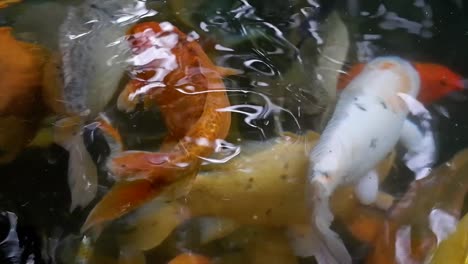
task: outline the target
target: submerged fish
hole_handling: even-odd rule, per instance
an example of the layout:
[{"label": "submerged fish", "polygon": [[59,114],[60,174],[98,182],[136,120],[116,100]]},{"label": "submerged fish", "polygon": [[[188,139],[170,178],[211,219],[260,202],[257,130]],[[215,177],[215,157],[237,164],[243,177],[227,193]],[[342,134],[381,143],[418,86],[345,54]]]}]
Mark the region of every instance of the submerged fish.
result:
[{"label": "submerged fish", "polygon": [[440,243],[434,254],[430,259],[430,264],[455,263],[467,263],[468,259],[468,214],[463,217],[463,218],[458,225],[456,231],[452,234],[445,240]]},{"label": "submerged fish", "polygon": [[156,12],[146,8],[146,1],[132,0],[86,0],[78,5],[69,7],[65,19],[59,29],[59,49],[61,54],[52,59],[46,67],[45,80],[52,88],[44,91],[44,97],[48,105],[54,112],[66,116],[63,120],[57,122],[55,131],[57,142],[70,152],[68,177],[72,196],[71,211],[76,207],[84,207],[95,197],[97,189],[97,170],[84,144],[82,136],[83,124],[98,117],[98,113],[102,112],[119,87],[119,83],[129,65],[130,47],[125,39],[125,31],[140,19],[147,16],[152,16]]},{"label": "submerged fish", "polygon": [[13,29],[8,27],[0,27],[0,95],[0,164],[9,162],[15,158],[18,153],[26,146],[33,137],[45,112],[45,108],[41,98],[43,68],[48,55],[45,49],[33,44],[17,40],[13,35]]},{"label": "submerged fish", "polygon": [[108,168],[117,181],[110,191],[93,209],[84,225],[83,230],[119,217],[142,205],[161,193],[175,182],[195,176],[203,159],[214,153],[219,141],[226,137],[230,128],[231,116],[229,112],[221,110],[230,105],[221,76],[234,72],[214,65],[196,41],[191,37],[186,35],[168,22],[158,23],[148,22],[137,24],[128,33],[134,56],[134,78],[125,87],[118,99],[118,106],[121,110],[132,111],[136,105],[142,103],[146,108],[157,105],[162,113],[168,132],[160,152],[128,151],[114,154],[108,162]]},{"label": "submerged fish", "polygon": [[[185,196],[170,202],[159,198],[146,205],[124,220],[125,225],[124,230],[119,236],[124,247],[128,246],[140,250],[149,250],[159,245],[178,227],[188,220],[203,217],[218,220],[204,221],[200,229],[203,241],[211,241],[224,236],[241,225],[257,225],[270,228],[278,228],[282,230],[297,226],[308,226],[310,216],[303,189],[307,179],[308,153],[314,147],[319,138],[318,134],[312,132],[301,136],[288,133],[280,138],[275,138],[265,142],[253,142],[242,145],[243,152],[228,163],[215,165],[209,170],[200,172],[193,182],[190,192]],[[335,192],[331,202],[333,211],[339,219],[347,219],[357,203],[346,186]],[[380,175],[387,176],[393,164],[394,154],[390,156],[379,164],[378,169]],[[312,256],[309,254],[299,254],[305,256]]]},{"label": "submerged fish", "polygon": [[[452,159],[433,170],[430,175],[423,179],[412,182],[403,197],[385,214],[373,212],[362,206],[355,209],[355,218],[349,220],[347,225],[352,234],[358,239],[369,243],[372,247],[366,259],[366,263],[380,263],[384,264],[399,263],[425,263],[428,256],[437,245],[445,249],[438,252],[436,259],[441,260],[445,263],[462,263],[439,257],[448,256],[442,252],[454,252],[445,245],[450,244],[453,249],[460,252],[467,252],[461,249],[464,245],[455,245],[451,242],[442,242],[455,228],[456,223],[463,211],[464,200],[468,191],[468,148],[456,153]],[[465,257],[466,254],[451,254],[453,258]],[[466,240],[466,235],[460,233],[458,239]]]},{"label": "submerged fish", "polygon": [[[430,104],[437,100],[442,98],[452,92],[461,91],[467,88],[466,82],[461,75],[454,72],[445,66],[432,63],[414,63],[415,68],[419,74],[421,82],[421,90],[418,96],[418,100],[425,104]],[[352,80],[354,78],[361,73],[365,66],[365,64],[356,64],[345,74],[340,75],[337,87],[339,89],[344,89]]]},{"label": "submerged fish", "polygon": [[311,152],[308,189],[311,206],[313,210],[312,225],[319,235],[314,236],[313,251],[319,263],[351,263],[351,258],[339,237],[330,228],[333,217],[329,207],[329,198],[336,188],[343,184],[356,184],[355,192],[360,201],[364,204],[372,203],[376,199],[378,191],[378,176],[374,169],[377,164],[390,153],[399,140],[404,123],[409,112],[409,108],[406,103],[408,97],[415,98],[419,93],[420,81],[417,71],[408,62],[396,57],[383,57],[375,59],[366,65],[362,72],[351,82],[341,94],[332,117],[325,129],[318,143]]},{"label": "submerged fish", "polygon": [[60,27],[60,35],[59,44],[62,57],[62,65],[64,82],[63,93],[63,98],[67,111],[74,113],[80,113],[87,110],[91,116],[95,116],[107,104],[118,88],[118,84],[129,64],[125,61],[129,58],[130,47],[125,40],[125,31],[143,17],[154,15],[154,11],[146,9],[145,1],[131,0],[87,0],[78,6],[69,8],[66,18]]}]

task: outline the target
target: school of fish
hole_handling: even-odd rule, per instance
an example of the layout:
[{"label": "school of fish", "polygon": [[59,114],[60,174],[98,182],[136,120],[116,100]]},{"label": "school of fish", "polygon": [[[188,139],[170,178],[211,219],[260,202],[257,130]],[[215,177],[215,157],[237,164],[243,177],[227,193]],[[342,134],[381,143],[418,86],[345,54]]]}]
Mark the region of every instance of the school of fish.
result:
[{"label": "school of fish", "polygon": [[[129,46],[130,52],[128,73],[130,77],[118,95],[116,103],[119,111],[126,113],[157,108],[161,113],[167,133],[160,147],[155,151],[131,150],[124,145],[124,137],[106,115],[99,113],[112,96],[120,80],[105,81],[112,86],[102,97],[91,95],[93,103],[89,106],[83,105],[86,100],[82,82],[88,82],[95,86],[106,80],[95,76],[90,79],[81,79],[71,73],[82,61],[75,62],[73,56],[80,51],[69,45],[62,46],[63,59],[59,60],[41,47],[14,39],[11,28],[0,27],[0,41],[9,47],[9,53],[0,48],[0,90],[3,95],[0,101],[0,128],[11,126],[22,135],[3,133],[0,137],[0,163],[10,162],[32,138],[37,129],[39,120],[51,112],[68,117],[57,123],[63,125],[55,140],[77,155],[87,151],[75,127],[91,120],[100,128],[112,150],[104,166],[115,182],[90,212],[81,229],[82,233],[101,230],[113,221],[128,215],[164,196],[177,200],[182,196],[187,204],[167,207],[159,217],[172,215],[174,222],[170,227],[174,229],[184,221],[195,216],[211,216],[232,218],[240,222],[250,222],[239,215],[250,203],[232,204],[233,210],[206,206],[214,203],[204,195],[204,187],[216,188],[211,195],[224,190],[226,182],[233,186],[236,179],[221,178],[220,182],[212,182],[200,172],[203,162],[219,150],[220,145],[229,135],[231,124],[230,100],[222,78],[241,73],[237,70],[216,66],[193,35],[184,33],[170,22],[131,22],[116,49]],[[424,203],[410,197],[412,193],[435,189],[432,179],[442,182],[444,196],[452,185],[439,179],[445,169],[453,179],[460,176],[445,166],[431,173],[437,157],[435,138],[431,124],[431,116],[426,107],[452,93],[466,90],[466,83],[462,76],[442,65],[423,62],[414,63],[395,56],[384,56],[355,65],[338,79],[337,89],[339,93],[334,111],[324,130],[312,140],[298,136],[296,144],[272,145],[271,153],[264,151],[252,155],[252,161],[262,163],[252,173],[284,176],[289,173],[304,174],[303,184],[292,185],[287,188],[271,188],[282,194],[303,188],[297,196],[290,196],[291,205],[284,212],[295,208],[292,220],[268,209],[263,195],[269,191],[261,188],[246,192],[231,187],[233,197],[250,195],[261,204],[259,211],[269,211],[265,218],[257,218],[254,222],[270,226],[285,226],[297,255],[315,257],[320,264],[352,263],[351,257],[342,239],[331,227],[334,217],[332,199],[337,190],[344,187],[353,189],[365,222],[369,224],[369,230],[363,230],[362,223],[343,214],[338,214],[338,219],[349,219],[348,229],[359,239],[374,244],[376,249],[367,259],[368,263],[393,263],[396,257],[394,245],[376,237],[375,232],[389,228],[394,240],[406,221],[420,229],[408,216],[415,207],[405,207],[404,200],[410,200],[411,204]],[[398,144],[404,147],[407,153],[402,159],[416,177],[404,199],[392,207],[389,218],[367,212],[366,206],[384,207],[379,200],[381,180],[389,171],[381,168],[383,162],[393,159],[393,153]],[[188,252],[175,258],[170,263],[211,263],[211,259]],[[272,154],[291,152],[295,159],[276,163],[278,170],[273,172]],[[241,162],[235,161],[220,171],[233,177],[246,178],[231,171]],[[435,245],[433,238],[422,236],[419,246]],[[73,201],[72,207],[88,205],[92,197],[82,201]],[[453,162],[464,165],[463,152],[455,157]],[[456,208],[443,208],[455,215],[462,210],[458,203]],[[461,194],[468,191],[467,185],[459,178]],[[423,254],[415,254],[417,259],[426,257],[430,249],[422,248]],[[305,154],[301,144],[314,142]],[[78,174],[97,174],[94,167],[87,172],[78,170]],[[80,165],[70,158],[69,171]],[[157,245],[170,234],[165,233],[158,242],[150,241],[151,246]],[[258,178],[263,187],[271,178]],[[424,215],[433,214],[433,208],[424,208]],[[1,1],[0,5],[6,6],[17,1]],[[61,63],[62,74],[52,69]],[[258,183],[249,175],[249,186]],[[92,162],[88,156],[81,156],[81,161]],[[90,115],[83,119],[82,111],[91,111]],[[33,123],[25,125],[23,119],[34,119]],[[283,175],[281,167],[290,166]],[[108,68],[103,64],[101,69],[104,73]],[[124,68],[119,66],[118,72],[125,72]],[[78,94],[80,102],[73,104]],[[23,63],[14,62],[18,56]],[[438,202],[430,200],[431,207]],[[392,260],[383,260],[383,255]],[[139,241],[128,237],[128,241]],[[381,223],[389,223],[390,228]]]}]

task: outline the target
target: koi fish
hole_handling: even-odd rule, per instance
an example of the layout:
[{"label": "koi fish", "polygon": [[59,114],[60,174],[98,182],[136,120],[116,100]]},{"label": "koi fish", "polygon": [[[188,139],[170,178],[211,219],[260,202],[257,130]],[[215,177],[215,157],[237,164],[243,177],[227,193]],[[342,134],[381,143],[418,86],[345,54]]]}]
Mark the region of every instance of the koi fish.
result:
[{"label": "koi fish", "polygon": [[59,34],[58,43],[60,54],[53,57],[45,67],[44,81],[50,89],[43,89],[44,99],[49,109],[58,115],[65,116],[64,120],[57,122],[54,131],[54,137],[59,138],[56,142],[69,151],[69,164],[68,179],[72,197],[71,211],[78,207],[85,207],[96,196],[97,186],[97,169],[85,147],[82,136],[85,122],[95,119],[100,122],[99,114],[107,105],[119,88],[119,83],[128,65],[127,60],[130,56],[130,47],[124,37],[125,31],[143,17],[154,15],[155,11],[146,8],[146,1],[128,0],[110,0],[106,1],[92,0],[86,0],[75,6],[67,6],[66,15],[58,30]]},{"label": "koi fish", "polygon": [[398,141],[409,110],[404,95],[414,98],[418,95],[420,87],[420,78],[415,68],[408,62],[396,57],[383,57],[375,59],[366,65],[360,74],[352,81],[347,86],[340,95],[334,112],[319,141],[310,154],[309,182],[307,190],[312,211],[312,226],[318,235],[314,236],[314,240],[311,249],[319,263],[351,263],[351,258],[341,239],[330,228],[333,217],[329,205],[329,198],[337,187],[344,184],[355,184],[355,192],[358,199],[364,204],[369,204],[375,201],[378,191],[378,176],[374,169],[378,162],[385,158],[394,148]]},{"label": "koi fish", "polygon": [[147,9],[145,1],[129,0],[110,0],[106,1],[94,0],[86,0],[78,6],[70,6],[64,21],[59,28],[60,35],[59,46],[62,57],[63,87],[63,100],[67,111],[76,114],[86,112],[93,118],[102,110],[114,95],[119,86],[120,79],[124,74],[127,66],[126,59],[130,48],[124,38],[125,32],[142,17],[154,15],[155,11]]},{"label": "koi fish", "polygon": [[0,50],[0,157],[0,164],[9,162],[14,159],[33,137],[39,126],[39,122],[45,113],[43,104],[41,98],[42,76],[43,67],[48,55],[45,49],[36,45],[18,40],[14,37],[12,28],[8,27],[0,27],[0,42],[2,47]]},{"label": "koi fish", "polygon": [[[350,219],[347,225],[352,234],[359,240],[369,243],[373,246],[366,259],[366,263],[381,263],[385,264],[398,263],[423,263],[434,248],[447,237],[448,233],[454,230],[457,220],[463,212],[464,199],[468,191],[468,150],[464,149],[456,154],[452,159],[433,170],[430,175],[423,179],[412,182],[404,196],[385,214],[373,212],[362,206],[355,208],[354,219]],[[454,261],[450,262],[445,259],[446,263],[460,263]]]},{"label": "koi fish", "polygon": [[[427,105],[432,103],[437,100],[442,98],[452,92],[461,91],[467,88],[467,83],[462,77],[445,66],[432,63],[414,63],[413,65],[419,74],[421,82],[421,90],[418,96],[418,100]],[[340,90],[344,89],[350,82],[353,78],[360,74],[364,68],[366,64],[356,64],[345,74],[340,75],[337,87]]]},{"label": "koi fish", "polygon": [[162,192],[174,183],[195,176],[201,164],[203,158],[212,154],[216,147],[216,141],[226,137],[230,129],[231,117],[230,112],[221,110],[230,105],[222,78],[223,76],[235,73],[235,71],[215,66],[196,41],[180,31],[170,23],[145,22],[136,25],[128,31],[128,40],[132,46],[135,78],[128,83],[118,98],[118,108],[125,111],[133,111],[136,105],[142,103],[146,109],[155,104],[160,108],[168,131],[160,152],[126,151],[113,155],[107,165],[117,182],[103,199],[94,208],[83,226],[83,230],[119,217],[142,205]]},{"label": "koi fish", "polygon": [[[147,204],[129,217],[125,219],[127,229],[118,237],[124,247],[130,246],[135,249],[143,251],[151,250],[161,244],[178,227],[183,223],[195,219],[200,222],[200,238],[203,243],[224,237],[241,225],[283,228],[289,230],[297,226],[308,226],[310,216],[303,189],[306,182],[309,158],[308,153],[318,141],[320,136],[313,131],[301,136],[286,132],[281,138],[274,138],[265,142],[250,142],[242,146],[242,153],[228,163],[214,165],[213,169],[200,172],[194,180],[189,193],[185,196],[167,203],[164,199],[156,199]],[[348,216],[354,213],[352,209],[359,205],[356,199],[352,199],[352,188],[344,187],[336,190],[331,198],[331,206],[333,212],[341,222],[347,223]],[[384,177],[388,175],[392,167],[395,155],[391,155],[376,167],[379,175]],[[307,248],[307,244],[293,242],[298,236],[292,236],[292,244]],[[308,251],[297,255],[308,257],[312,256]]]}]

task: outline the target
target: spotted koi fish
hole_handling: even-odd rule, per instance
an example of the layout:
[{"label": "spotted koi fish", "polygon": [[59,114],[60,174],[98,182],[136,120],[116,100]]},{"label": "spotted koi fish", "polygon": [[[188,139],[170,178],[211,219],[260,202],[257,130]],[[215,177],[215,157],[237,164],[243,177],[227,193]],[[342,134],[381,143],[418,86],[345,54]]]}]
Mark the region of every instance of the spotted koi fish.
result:
[{"label": "spotted koi fish", "polygon": [[408,62],[396,57],[382,57],[373,60],[365,66],[361,73],[349,83],[340,96],[333,115],[316,146],[312,150],[310,156],[309,180],[308,187],[310,204],[313,212],[312,225],[316,231],[312,245],[315,256],[319,263],[351,263],[351,258],[340,238],[330,228],[333,216],[330,210],[328,201],[330,196],[338,186],[345,184],[354,184],[356,194],[362,204],[369,204],[375,201],[378,193],[378,176],[374,169],[378,163],[382,160],[393,150],[399,139],[406,119],[409,112],[407,101],[416,98],[420,89],[420,78],[415,68]]}]

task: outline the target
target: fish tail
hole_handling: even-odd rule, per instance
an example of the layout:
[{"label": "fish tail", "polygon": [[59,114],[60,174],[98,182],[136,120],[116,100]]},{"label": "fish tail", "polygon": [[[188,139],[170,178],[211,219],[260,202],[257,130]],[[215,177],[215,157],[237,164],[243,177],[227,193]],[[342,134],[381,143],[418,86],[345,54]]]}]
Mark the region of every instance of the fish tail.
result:
[{"label": "fish tail", "polygon": [[168,183],[173,182],[178,179],[180,175],[190,172],[201,163],[195,158],[191,158],[181,153],[167,152],[169,153],[157,152],[135,151],[124,151],[110,159],[106,165],[117,181],[127,180],[144,179],[152,181],[164,182]]},{"label": "fish tail", "polygon": [[160,193],[162,187],[155,183],[144,179],[143,180],[125,181],[120,182],[114,185],[111,189],[93,209],[86,220],[81,230],[83,233],[91,228],[112,220],[116,219],[132,211],[149,201]]},{"label": "fish tail", "polygon": [[123,143],[122,138],[120,134],[117,129],[113,126],[108,118],[104,114],[100,114],[97,120],[99,128],[103,134],[104,137],[110,149],[111,155],[109,156],[113,156],[123,151]]},{"label": "fish tail", "polygon": [[339,235],[331,229],[331,224],[333,220],[333,216],[328,201],[328,196],[325,187],[319,183],[312,183],[313,195],[314,199],[312,204],[313,208],[313,214],[311,218],[311,225],[312,233],[308,241],[310,249],[319,264],[348,264],[352,263],[350,255]]},{"label": "fish tail", "polygon": [[97,193],[97,185],[98,179],[97,172],[97,168],[88,152],[82,137],[82,122],[79,116],[73,116],[62,119],[56,122],[53,133],[54,141],[69,152],[68,165],[68,182],[71,194],[71,202],[70,211],[72,211],[78,207],[82,208],[88,205],[95,197]]}]

